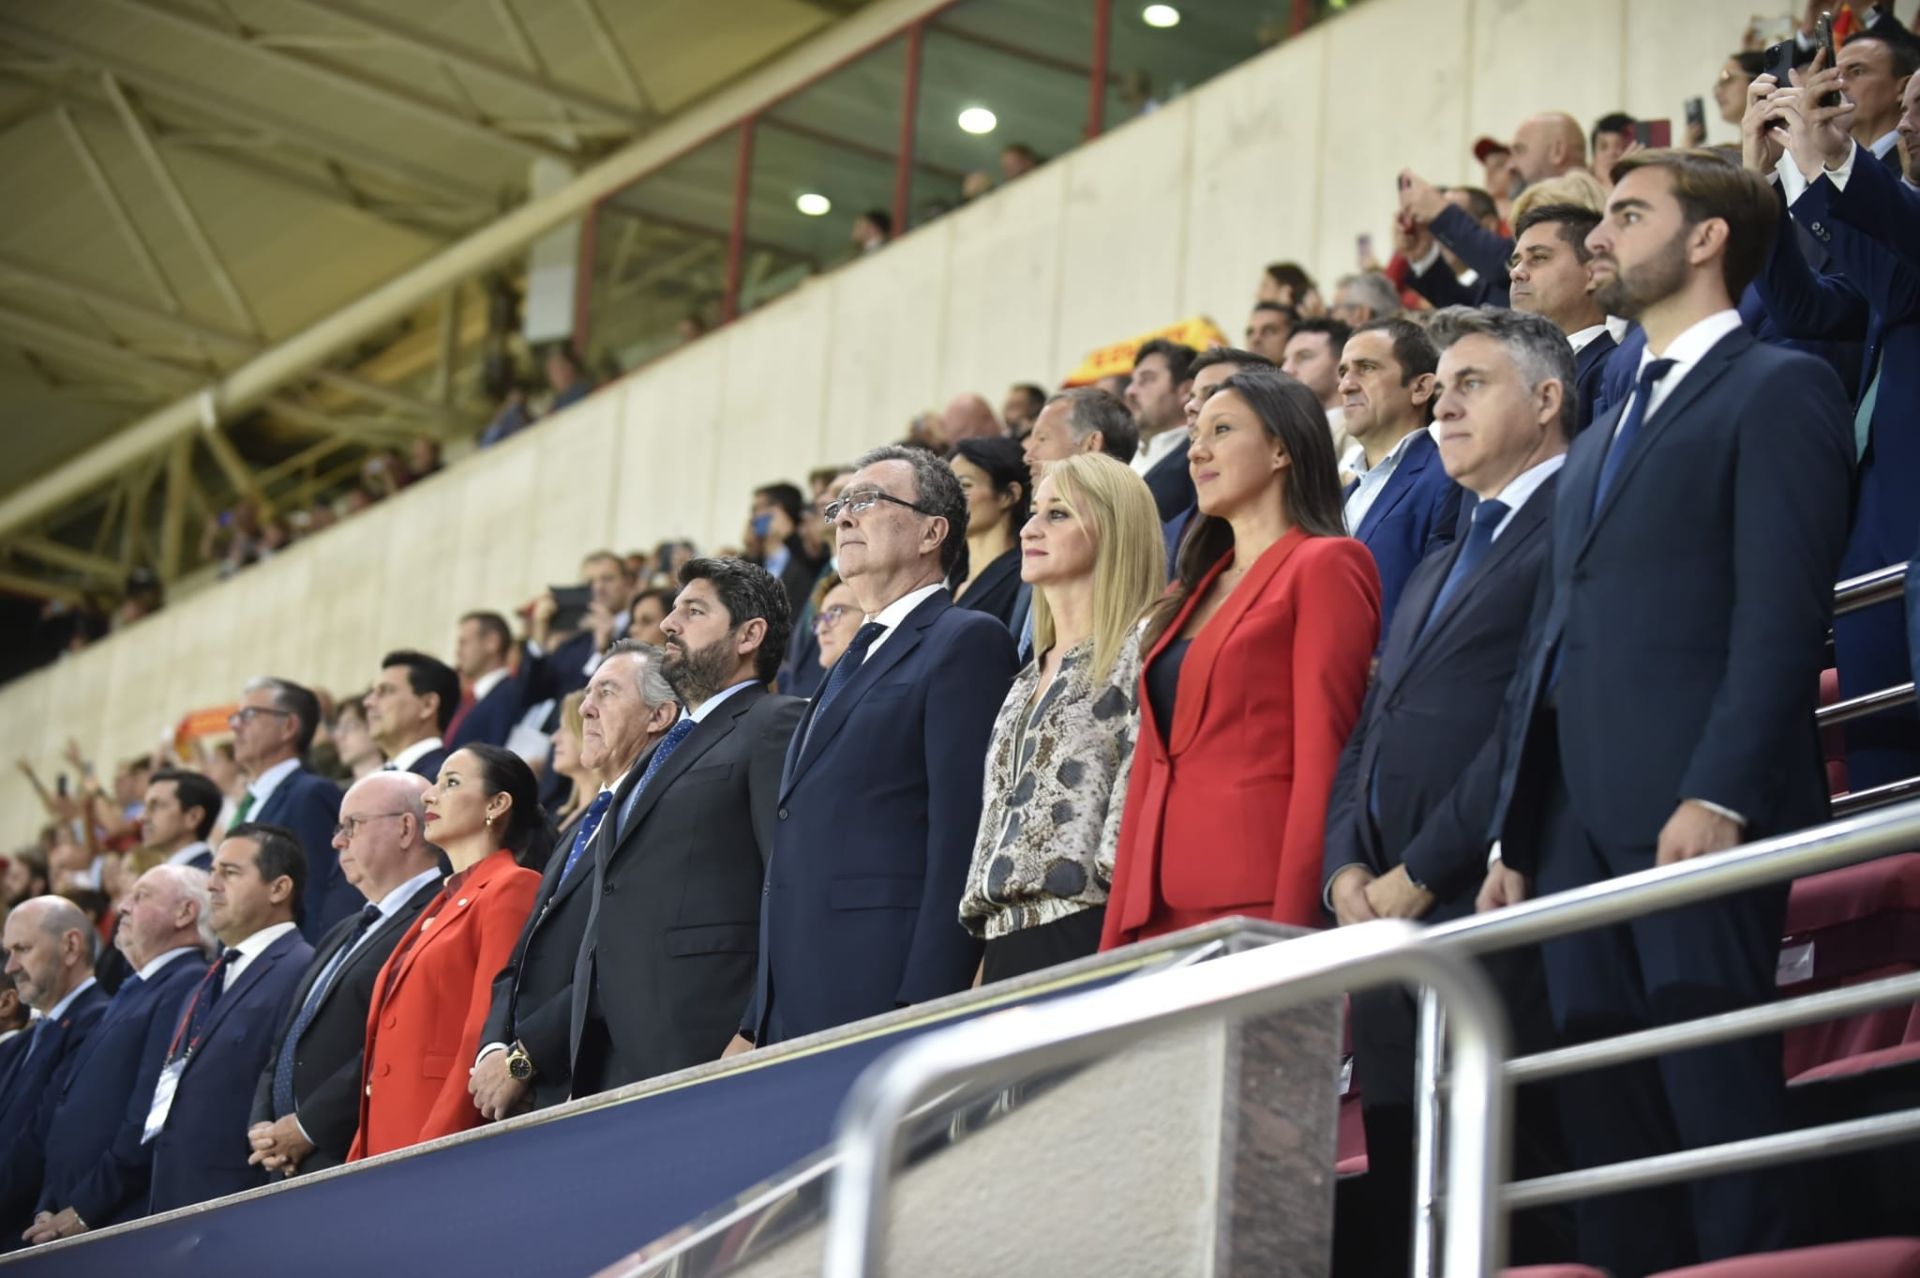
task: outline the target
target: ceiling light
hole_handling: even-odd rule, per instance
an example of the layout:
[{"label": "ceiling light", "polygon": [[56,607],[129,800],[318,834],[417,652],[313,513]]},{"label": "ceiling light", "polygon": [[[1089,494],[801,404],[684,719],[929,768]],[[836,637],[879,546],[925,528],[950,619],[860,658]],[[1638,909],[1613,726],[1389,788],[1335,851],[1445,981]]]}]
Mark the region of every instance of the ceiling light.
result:
[{"label": "ceiling light", "polygon": [[1174,27],[1181,21],[1181,15],[1178,9],[1169,4],[1151,4],[1142,9],[1142,19],[1148,26],[1161,29]]},{"label": "ceiling light", "polygon": [[796,206],[799,212],[808,216],[817,217],[827,214],[832,208],[832,202],[825,196],[811,191],[799,195],[796,200]]},{"label": "ceiling light", "polygon": [[997,126],[997,115],[987,108],[975,106],[964,109],[958,116],[958,124],[961,129],[969,134],[982,135],[992,132]]}]

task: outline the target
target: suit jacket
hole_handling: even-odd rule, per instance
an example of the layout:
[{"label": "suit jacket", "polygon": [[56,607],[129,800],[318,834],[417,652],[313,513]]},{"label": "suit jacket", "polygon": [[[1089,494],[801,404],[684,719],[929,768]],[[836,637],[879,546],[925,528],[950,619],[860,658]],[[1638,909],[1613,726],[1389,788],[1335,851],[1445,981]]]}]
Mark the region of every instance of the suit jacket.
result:
[{"label": "suit jacket", "polygon": [[249,820],[283,827],[294,833],[307,858],[307,874],[299,927],[310,943],[323,936],[340,919],[357,911],[362,900],[341,873],[332,840],[344,793],[338,785],[300,765],[280,782],[264,804],[250,814]]},{"label": "suit jacket", "polygon": [[1183,440],[1178,446],[1160,459],[1147,471],[1144,477],[1154,497],[1160,520],[1164,524],[1195,503],[1196,495],[1187,460],[1188,444]]},{"label": "suit jacket", "polygon": [[1578,401],[1578,416],[1575,428],[1576,434],[1605,412],[1608,402],[1606,395],[1606,376],[1609,359],[1618,348],[1610,332],[1604,331],[1575,355],[1576,373],[1574,391]]},{"label": "suit jacket", "polygon": [[444,746],[429,751],[416,759],[407,767],[406,771],[424,778],[431,783],[437,781],[439,770],[451,751]]},{"label": "suit jacket", "polygon": [[1328,801],[1340,755],[1360,709],[1379,623],[1379,578],[1369,555],[1352,537],[1313,537],[1296,527],[1262,554],[1194,638],[1182,664],[1170,733],[1148,708],[1145,668],[1174,641],[1229,560],[1223,555],[1145,657],[1139,690],[1140,726],[1115,855],[1114,875],[1102,940],[1103,950],[1141,938],[1161,908],[1220,916],[1250,912],[1285,923],[1314,926],[1322,920],[1318,891]]},{"label": "suit jacket", "polygon": [[[446,746],[450,753],[471,742],[478,742],[502,748],[531,701],[525,674],[503,678],[481,698],[454,725]],[[587,659],[582,655],[578,664],[572,662],[570,654],[576,638],[555,651],[550,667],[543,663],[543,669],[551,669],[553,678],[566,685]],[[552,695],[560,696],[585,685],[586,677],[579,673],[579,681]],[[587,654],[591,654],[592,636],[584,635]]]},{"label": "suit jacket", "polygon": [[12,1055],[0,1077],[0,1179],[0,1253],[20,1245],[20,1235],[32,1221],[43,1175],[46,1141],[58,1095],[70,1084],[74,1064],[105,1012],[110,997],[97,982],[73,999],[57,1021],[40,1022],[5,1045]]},{"label": "suit jacket", "polygon": [[1705,800],[1743,815],[1747,838],[1761,837],[1825,820],[1828,796],[1813,716],[1837,570],[1845,538],[1851,435],[1844,391],[1817,359],[1758,343],[1737,329],[1709,350],[1643,425],[1598,511],[1592,499],[1623,403],[1575,440],[1559,480],[1548,569],[1503,715],[1503,756],[1491,828],[1510,867],[1528,873],[1537,863],[1542,769],[1555,755],[1534,732],[1550,688],[1557,710],[1558,766],[1575,816],[1597,842],[1621,848],[1650,847],[1681,800]]},{"label": "suit jacket", "polygon": [[510,853],[502,849],[450,879],[403,935],[377,977],[366,1023],[365,1074],[358,1127],[348,1158],[352,1161],[466,1130],[481,1124],[466,1083],[489,1011],[493,981],[510,957],[538,890],[541,876],[516,864]]},{"label": "suit jacket", "polygon": [[[522,1042],[535,1065],[532,1092],[535,1108],[563,1103],[571,1095],[572,1059],[569,1021],[574,970],[592,903],[592,859],[586,852],[564,881],[560,880],[584,814],[570,823],[556,844],[542,875],[533,910],[525,922],[510,959],[494,980],[481,1044]],[[612,814],[600,826],[606,832]]]},{"label": "suit jacket", "polygon": [[183,1005],[205,975],[207,963],[203,956],[190,952],[168,962],[153,978],[115,995],[81,1049],[64,1086],[54,1088],[54,1108],[47,1134],[44,1180],[36,1210],[56,1212],[71,1206],[92,1229],[145,1216],[148,1210],[152,1149],[140,1142],[157,1083]]},{"label": "suit jacket", "polygon": [[1178,553],[1188,528],[1198,516],[1197,506],[1190,506],[1162,525],[1162,535],[1166,554],[1168,582],[1176,579],[1178,572]]},{"label": "suit jacket", "polygon": [[[1825,198],[1827,211],[1835,218],[1861,231],[1910,267],[1920,270],[1920,245],[1914,234],[1920,226],[1920,192],[1902,183],[1889,168],[1871,163],[1863,147],[1854,157],[1853,174],[1844,190],[1833,189]],[[1814,185],[1832,185],[1823,178]]]},{"label": "suit jacket", "polygon": [[615,1087],[718,1058],[737,1030],[754,988],[760,933],[761,891],[773,850],[781,779],[787,752],[807,703],[750,685],[713,709],[690,733],[638,797],[624,830],[610,828],[641,771],[624,786],[594,851],[592,909],[571,988],[571,1035],[576,1051],[590,1016],[603,1022],[609,1045],[604,1083]]},{"label": "suit jacket", "polygon": [[213,1004],[202,1029],[198,1047],[187,1056],[165,1124],[152,1142],[151,1212],[155,1214],[267,1184],[266,1173],[247,1162],[252,1152],[247,1132],[253,1090],[274,1046],[275,1030],[285,1018],[288,1002],[314,952],[296,929],[281,936],[250,960]]},{"label": "suit jacket", "polygon": [[1406,283],[1437,309],[1455,305],[1508,307],[1510,303],[1510,288],[1504,270],[1497,278],[1476,272],[1476,278],[1470,283],[1463,284],[1445,258],[1439,258],[1424,272],[1407,272]]},{"label": "suit jacket", "polygon": [[993,617],[1012,630],[1022,582],[1020,571],[1022,559],[1017,544],[985,567],[962,598],[955,601],[957,607],[980,612]]},{"label": "suit jacket", "polygon": [[[1463,209],[1449,204],[1433,222],[1430,229],[1435,239],[1476,272],[1477,280],[1471,288],[1471,305],[1493,305],[1503,307],[1510,305],[1508,266],[1516,243],[1512,238],[1486,230]],[[1433,269],[1446,267],[1444,260]]]},{"label": "suit jacket", "polygon": [[[519,682],[521,686],[520,709],[514,714],[514,720],[529,706],[544,700],[560,700],[574,691],[584,688],[590,677],[585,668],[595,653],[593,632],[589,629],[574,633],[542,656],[534,657],[530,650],[523,652],[520,672],[501,684]],[[475,738],[450,736],[451,748]],[[514,724],[511,718],[505,725],[509,732]],[[505,732],[494,744],[504,744]],[[464,730],[463,722],[455,726]]]},{"label": "suit jacket", "polygon": [[937,591],[904,618],[820,713],[817,700],[802,718],[787,752],[761,914],[756,988],[741,1030],[762,1045],[825,1029],[968,988],[981,950],[957,919],[982,800],[983,765],[994,718],[1015,673],[1014,641],[1007,628],[989,617],[953,607],[944,591]]},{"label": "suit jacket", "polygon": [[[376,925],[331,979],[314,1014],[295,1047],[293,1085],[296,1119],[315,1146],[298,1167],[300,1173],[322,1170],[344,1162],[359,1121],[367,1019],[376,979],[398,941],[442,886],[438,879],[421,887],[395,914]],[[254,1087],[248,1124],[274,1121],[273,1078],[281,1047],[315,982],[356,929],[358,918],[348,917],[335,926],[321,942],[296,983]]]},{"label": "suit jacket", "polygon": [[[1454,537],[1463,490],[1447,475],[1430,432],[1422,428],[1409,443],[1396,468],[1352,535],[1371,551],[1378,570],[1381,632],[1390,624],[1404,583],[1424,557],[1437,546],[1450,543]],[[1357,479],[1344,490],[1349,496],[1358,486]]]},{"label": "suit jacket", "polygon": [[[1402,864],[1438,897],[1430,922],[1469,915],[1485,872],[1487,828],[1498,775],[1496,726],[1505,689],[1512,677],[1549,546],[1556,473],[1537,488],[1436,616],[1433,605],[1463,546],[1445,548],[1428,557],[1410,578],[1355,728],[1343,751],[1327,819],[1322,885],[1355,863],[1380,876]],[[1377,814],[1370,812],[1370,794],[1378,792]]]}]

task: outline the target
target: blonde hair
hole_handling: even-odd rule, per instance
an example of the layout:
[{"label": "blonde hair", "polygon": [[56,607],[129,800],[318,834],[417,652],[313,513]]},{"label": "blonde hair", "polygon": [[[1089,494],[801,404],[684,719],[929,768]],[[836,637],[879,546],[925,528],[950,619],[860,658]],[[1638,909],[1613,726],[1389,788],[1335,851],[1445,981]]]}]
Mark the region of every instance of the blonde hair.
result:
[{"label": "blonde hair", "polygon": [[563,701],[561,707],[561,723],[566,732],[572,737],[577,747],[583,742],[584,722],[581,712],[586,693],[582,690],[569,694]]},{"label": "blonde hair", "polygon": [[1590,173],[1583,170],[1574,170],[1528,186],[1514,201],[1510,215],[1510,223],[1515,225],[1534,207],[1550,204],[1568,204],[1589,209],[1597,213],[1605,212],[1606,192],[1601,183]]},{"label": "blonde hair", "polygon": [[[1093,586],[1093,660],[1089,675],[1094,683],[1106,681],[1125,641],[1145,611],[1166,587],[1166,554],[1156,505],[1146,482],[1129,466],[1102,453],[1082,453],[1050,464],[1044,472],[1076,519],[1084,526],[1094,547]],[[1054,626],[1042,589],[1031,595],[1035,653],[1045,653],[1055,642]]]}]

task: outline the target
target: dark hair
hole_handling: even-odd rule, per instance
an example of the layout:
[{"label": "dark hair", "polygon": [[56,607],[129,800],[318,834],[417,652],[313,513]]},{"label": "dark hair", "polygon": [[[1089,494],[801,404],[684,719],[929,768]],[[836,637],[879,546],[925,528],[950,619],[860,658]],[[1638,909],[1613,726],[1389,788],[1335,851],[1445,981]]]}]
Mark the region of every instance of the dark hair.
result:
[{"label": "dark hair", "polygon": [[[1416,377],[1436,373],[1438,364],[1438,350],[1424,328],[1414,321],[1396,316],[1373,320],[1354,329],[1354,335],[1375,331],[1387,334],[1391,342],[1395,359],[1401,370],[1401,385],[1408,386]],[[1430,399],[1425,409],[1426,419],[1431,420],[1432,403]]]},{"label": "dark hair", "polygon": [[[1229,392],[1238,394],[1255,414],[1269,439],[1280,444],[1291,460],[1281,481],[1288,519],[1311,536],[1345,536],[1338,468],[1325,411],[1314,394],[1299,380],[1270,369],[1252,369],[1235,374],[1214,391],[1214,397]],[[1178,552],[1174,586],[1149,610],[1141,649],[1148,650],[1166,630],[1214,566],[1233,549],[1233,530],[1225,519],[1196,511]]]},{"label": "dark hair", "polygon": [[1272,263],[1263,268],[1265,275],[1275,283],[1293,291],[1296,305],[1305,292],[1317,290],[1317,285],[1311,276],[1297,263],[1289,261]]},{"label": "dark hair", "polygon": [[1729,55],[1729,60],[1737,64],[1742,72],[1750,81],[1765,72],[1765,55],[1763,51],[1755,50],[1742,50]]},{"label": "dark hair", "polygon": [[1635,124],[1635,118],[1623,112],[1614,112],[1601,116],[1592,128],[1589,140],[1591,145],[1597,150],[1600,134],[1631,134]]},{"label": "dark hair", "polygon": [[1499,220],[1498,206],[1491,195],[1482,188],[1468,185],[1448,187],[1447,194],[1463,194],[1467,200],[1467,212],[1477,221]]},{"label": "dark hair", "polygon": [[860,213],[859,217],[869,222],[879,230],[883,236],[891,236],[893,227],[892,216],[887,212],[877,208],[872,208]]},{"label": "dark hair", "polygon": [[1289,340],[1303,334],[1321,334],[1327,337],[1330,350],[1337,361],[1341,350],[1352,334],[1352,328],[1344,321],[1328,316],[1300,320],[1295,326]]},{"label": "dark hair", "polygon": [[1544,316],[1495,307],[1477,308],[1453,306],[1435,312],[1429,320],[1430,339],[1443,351],[1468,337],[1479,336],[1495,341],[1531,392],[1550,380],[1558,383],[1562,394],[1559,419],[1555,424],[1562,440],[1570,439],[1577,428],[1578,406],[1576,361],[1564,333]]},{"label": "dark hair", "polygon": [[444,735],[457,709],[460,699],[459,675],[444,662],[416,650],[395,650],[382,657],[380,666],[382,670],[398,666],[406,668],[409,687],[414,695],[421,697],[431,694],[437,696],[436,719],[438,730]]},{"label": "dark hair", "polygon": [[1192,347],[1158,337],[1143,344],[1137,350],[1133,364],[1136,369],[1148,358],[1158,354],[1166,360],[1172,382],[1176,385],[1188,381],[1192,375],[1192,363],[1197,353]]},{"label": "dark hair", "polygon": [[1194,376],[1208,368],[1224,364],[1233,366],[1237,370],[1265,369],[1278,372],[1279,368],[1273,361],[1252,351],[1235,348],[1216,347],[1203,352],[1195,358],[1191,371]]},{"label": "dark hair", "polygon": [[1016,153],[1033,162],[1039,164],[1041,158],[1036,150],[1029,144],[1022,142],[1012,142],[1001,148],[1001,154],[1011,152]]},{"label": "dark hair", "polygon": [[282,678],[267,676],[250,682],[247,688],[263,688],[272,694],[274,708],[291,715],[300,726],[294,747],[296,754],[302,756],[307,754],[320,721],[320,706],[317,696],[304,686]]},{"label": "dark hair", "polygon": [[1779,200],[1768,181],[1743,167],[1738,155],[1730,157],[1710,149],[1650,149],[1629,154],[1616,164],[1612,178],[1616,184],[1638,169],[1661,169],[1669,175],[1676,200],[1689,227],[1717,217],[1727,223],[1729,234],[1722,262],[1723,281],[1729,298],[1738,299],[1766,261],[1778,229]]},{"label": "dark hair", "polygon": [[202,815],[195,825],[195,838],[205,841],[211,832],[223,807],[224,797],[215,783],[209,778],[199,772],[176,768],[163,768],[151,774],[149,785],[167,782],[175,784],[176,801],[183,812],[197,807]]},{"label": "dark hair", "polygon": [[293,832],[280,826],[258,822],[243,822],[228,830],[223,841],[237,838],[248,839],[256,844],[255,867],[263,881],[269,884],[283,875],[291,880],[292,890],[289,906],[296,918],[300,911],[305,889],[308,869],[307,858],[297,837]]},{"label": "dark hair", "polygon": [[[1257,301],[1252,308],[1252,312],[1256,313],[1268,311],[1280,314],[1288,318],[1290,322],[1298,318],[1297,313],[1292,309],[1278,302],[1270,301]],[[1199,366],[1196,362],[1193,370],[1197,372]]]},{"label": "dark hair", "polygon": [[1069,404],[1068,423],[1076,445],[1097,430],[1102,435],[1101,452],[1124,463],[1130,463],[1138,450],[1138,426],[1124,400],[1099,385],[1065,388],[1049,398],[1048,403],[1064,402]]},{"label": "dark hair", "polygon": [[539,803],[539,783],[528,764],[518,755],[503,748],[477,742],[471,742],[459,748],[480,760],[483,797],[488,798],[501,793],[506,793],[512,802],[500,845],[512,852],[516,861],[523,866],[544,866],[557,836],[549,818]]},{"label": "dark hair", "polygon": [[1030,412],[1036,414],[1044,407],[1048,399],[1047,393],[1041,386],[1031,383],[1017,383],[1010,388],[1011,392],[1020,394],[1027,400]]},{"label": "dark hair", "polygon": [[755,488],[755,497],[764,497],[772,504],[781,508],[796,526],[800,521],[806,501],[799,488],[790,482],[779,481]]},{"label": "dark hair", "polygon": [[569,341],[559,341],[549,345],[543,354],[545,359],[560,358],[577,374],[585,374],[585,365]]},{"label": "dark hair", "polygon": [[1888,49],[1893,78],[1897,80],[1904,79],[1920,71],[1920,42],[1908,36],[1894,23],[1889,31],[1877,24],[1875,28],[1858,31],[1851,35],[1842,43],[1842,47],[1849,47],[1860,41],[1878,41]]},{"label": "dark hair", "polygon": [[471,622],[475,624],[483,635],[491,636],[496,640],[504,657],[512,646],[512,634],[507,622],[501,615],[495,612],[482,610],[467,613],[461,619],[462,623]]},{"label": "dark hair", "polygon": [[956,444],[953,451],[956,456],[965,459],[988,475],[996,496],[1013,495],[1015,499],[1007,511],[1009,530],[1017,540],[1020,528],[1026,523],[1031,501],[1029,469],[1025,462],[1021,442],[1010,437],[968,438]]},{"label": "dark hair", "polygon": [[731,557],[693,558],[681,566],[678,576],[683,587],[697,580],[709,580],[728,615],[729,629],[736,630],[754,618],[766,621],[766,633],[755,653],[755,676],[764,682],[772,679],[777,672],[791,635],[792,623],[789,601],[784,587],[764,567]]},{"label": "dark hair", "polygon": [[1586,238],[1603,219],[1598,212],[1582,205],[1566,203],[1539,204],[1531,208],[1519,219],[1514,228],[1515,244],[1532,227],[1543,224],[1557,224],[1559,238],[1573,249],[1577,261],[1583,265],[1591,260],[1592,255],[1586,244]]},{"label": "dark hair", "polygon": [[662,615],[672,611],[676,598],[676,593],[672,588],[662,586],[644,589],[635,593],[629,601],[628,608],[630,619],[633,611],[637,609],[640,603],[648,599],[653,599],[662,604]]},{"label": "dark hair", "polygon": [[857,471],[885,461],[902,461],[910,467],[913,475],[915,504],[933,517],[944,518],[949,526],[940,548],[941,567],[944,579],[949,582],[965,581],[968,574],[966,538],[968,529],[968,509],[965,495],[948,464],[928,450],[897,445],[886,445],[868,451],[855,461],[853,469]]}]

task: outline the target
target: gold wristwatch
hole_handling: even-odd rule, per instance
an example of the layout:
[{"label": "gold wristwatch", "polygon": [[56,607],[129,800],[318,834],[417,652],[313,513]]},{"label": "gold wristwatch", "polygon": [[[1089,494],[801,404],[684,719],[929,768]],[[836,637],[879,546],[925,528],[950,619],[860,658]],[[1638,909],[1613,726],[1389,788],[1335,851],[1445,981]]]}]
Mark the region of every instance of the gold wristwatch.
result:
[{"label": "gold wristwatch", "polygon": [[516,1041],[508,1050],[506,1056],[506,1064],[510,1077],[519,1081],[529,1081],[535,1072],[533,1063],[522,1044]]}]

